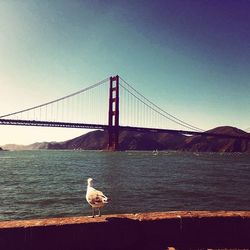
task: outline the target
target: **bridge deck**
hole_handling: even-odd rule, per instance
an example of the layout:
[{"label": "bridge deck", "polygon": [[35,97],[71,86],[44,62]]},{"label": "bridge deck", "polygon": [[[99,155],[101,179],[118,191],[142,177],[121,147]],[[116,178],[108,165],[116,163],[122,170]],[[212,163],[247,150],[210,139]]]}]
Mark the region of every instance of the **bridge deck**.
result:
[{"label": "bridge deck", "polygon": [[[109,127],[108,125],[102,124],[93,124],[81,123],[61,122],[43,121],[29,120],[25,120],[5,119],[0,119],[0,125],[5,125],[26,126],[30,126],[51,127],[76,128],[93,129],[108,129]],[[156,128],[131,127],[129,126],[119,126],[119,130],[135,131],[140,132],[166,133],[175,134],[197,135],[206,136],[210,136],[224,138],[243,139],[250,140],[250,136],[249,135],[243,136],[231,135],[215,133],[207,132],[202,132],[183,130],[164,129]]]}]

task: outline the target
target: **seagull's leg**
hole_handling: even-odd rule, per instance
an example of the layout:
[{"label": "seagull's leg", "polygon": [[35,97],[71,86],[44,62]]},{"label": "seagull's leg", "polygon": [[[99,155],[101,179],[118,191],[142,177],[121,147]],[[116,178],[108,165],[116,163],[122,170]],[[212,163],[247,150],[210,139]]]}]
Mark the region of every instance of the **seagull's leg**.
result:
[{"label": "seagull's leg", "polygon": [[101,217],[101,212],[99,207],[98,209],[99,213],[98,211],[98,216]]},{"label": "seagull's leg", "polygon": [[96,217],[95,216],[95,210],[92,206],[92,218]]}]

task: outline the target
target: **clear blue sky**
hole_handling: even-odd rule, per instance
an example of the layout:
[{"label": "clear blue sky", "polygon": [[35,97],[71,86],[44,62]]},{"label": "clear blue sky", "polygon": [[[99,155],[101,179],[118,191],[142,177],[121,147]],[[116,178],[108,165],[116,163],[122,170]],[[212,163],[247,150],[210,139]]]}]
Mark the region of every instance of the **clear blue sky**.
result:
[{"label": "clear blue sky", "polygon": [[[0,115],[52,100],[88,86],[111,75],[119,74],[147,97],[168,112],[196,126],[207,129],[223,125],[230,125],[245,129],[250,127],[250,1],[237,0],[233,1],[190,1],[169,0],[161,1],[89,1],[73,0],[69,1],[29,0],[0,0]],[[64,140],[86,132],[85,130],[4,127],[0,126],[1,144],[12,142],[21,143],[30,143],[39,140]]]}]

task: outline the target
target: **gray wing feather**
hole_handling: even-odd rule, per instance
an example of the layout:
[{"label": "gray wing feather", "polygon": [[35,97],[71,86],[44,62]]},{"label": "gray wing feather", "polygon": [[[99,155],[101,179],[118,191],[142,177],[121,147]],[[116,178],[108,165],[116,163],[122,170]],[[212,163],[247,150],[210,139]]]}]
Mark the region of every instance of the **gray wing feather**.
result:
[{"label": "gray wing feather", "polygon": [[95,205],[93,204],[98,204],[103,203],[103,199],[106,199],[107,198],[101,191],[94,189],[90,191],[88,195],[88,201],[89,203]]}]

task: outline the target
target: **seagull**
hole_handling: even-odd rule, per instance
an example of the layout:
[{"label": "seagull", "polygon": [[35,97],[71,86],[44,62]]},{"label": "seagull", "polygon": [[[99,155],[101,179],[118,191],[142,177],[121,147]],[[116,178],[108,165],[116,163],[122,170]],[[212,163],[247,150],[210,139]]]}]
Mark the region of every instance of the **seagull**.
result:
[{"label": "seagull", "polygon": [[98,211],[98,215],[100,218],[101,214],[100,208],[104,206],[104,205],[108,203],[108,197],[105,196],[101,191],[97,190],[92,186],[93,180],[92,178],[88,178],[87,183],[88,183],[87,187],[86,198],[87,202],[89,203],[92,208],[92,216],[94,219],[95,215],[95,209],[97,208],[99,212]]}]

